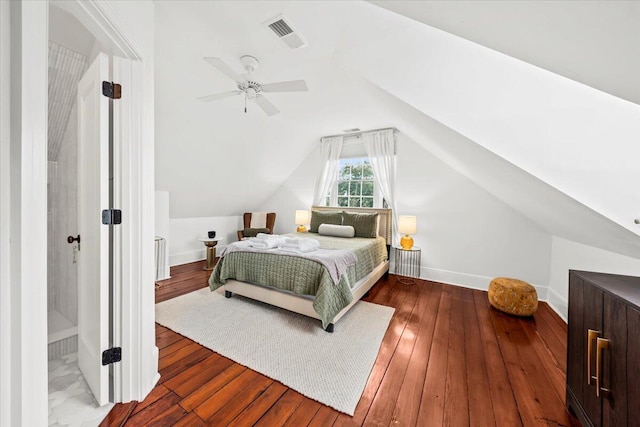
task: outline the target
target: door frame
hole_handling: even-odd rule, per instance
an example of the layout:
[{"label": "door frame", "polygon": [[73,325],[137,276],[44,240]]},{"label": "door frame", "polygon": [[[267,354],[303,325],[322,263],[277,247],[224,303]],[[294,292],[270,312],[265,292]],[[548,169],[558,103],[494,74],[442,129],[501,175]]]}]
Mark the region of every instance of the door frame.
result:
[{"label": "door frame", "polygon": [[[0,425],[46,425],[48,416],[47,353],[47,172],[48,2],[0,2],[0,94],[0,212],[0,395]],[[154,234],[153,7],[152,1],[112,2],[75,0],[55,3],[74,14],[112,54],[126,59],[112,74],[122,79],[123,95],[115,121],[119,131],[114,140],[116,152],[116,200],[123,212],[123,223],[120,227],[116,257],[117,273],[114,308],[116,335],[123,349],[123,361],[115,365],[115,401],[143,400],[158,380],[158,350],[155,345],[154,282]],[[9,56],[5,47],[10,46]]]}]

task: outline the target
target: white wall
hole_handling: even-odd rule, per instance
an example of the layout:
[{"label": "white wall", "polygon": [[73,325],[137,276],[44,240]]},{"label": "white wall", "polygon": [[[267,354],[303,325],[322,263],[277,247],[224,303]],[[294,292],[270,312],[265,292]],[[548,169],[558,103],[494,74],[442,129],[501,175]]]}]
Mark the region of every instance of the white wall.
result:
[{"label": "white wall", "polygon": [[549,288],[549,296],[548,300],[551,306],[566,320],[567,316],[568,284],[568,270],[580,270],[636,276],[640,276],[640,259],[621,255],[608,251],[574,242],[554,236],[552,242]]},{"label": "white wall", "polygon": [[[380,12],[370,12],[372,22],[380,22],[389,25],[389,21],[397,20],[393,29],[381,34],[373,27],[362,29],[335,55],[348,70],[357,74],[433,118],[636,234],[640,231],[632,222],[638,215],[640,196],[635,187],[640,178],[637,160],[640,156],[640,105],[634,104],[418,22],[397,15],[390,17]],[[615,68],[624,64],[611,64]]]},{"label": "white wall", "polygon": [[[442,162],[401,133],[398,138],[397,206],[399,214],[418,215],[418,232],[414,237],[415,245],[422,248],[421,277],[486,290],[490,279],[497,276],[517,277],[538,286],[541,298],[545,299],[548,280],[551,240],[550,234]],[[275,233],[294,232],[294,214],[296,209],[310,209],[315,181],[320,168],[317,147],[260,209],[277,213]]]},{"label": "white wall", "polygon": [[222,238],[223,240],[217,243],[218,250],[231,242],[237,241],[237,230],[241,229],[241,217],[237,216],[227,216],[225,217],[174,218],[169,219],[169,239],[171,243],[169,257],[169,265],[173,266],[206,259],[206,253],[204,243],[198,240],[207,237],[207,231],[216,231],[216,238]]},{"label": "white wall", "polygon": [[376,1],[372,3],[532,64],[636,103],[640,103],[640,56],[636,54],[640,49],[640,3],[635,1],[582,0],[558,1],[484,1],[470,0],[421,2],[392,0]]}]

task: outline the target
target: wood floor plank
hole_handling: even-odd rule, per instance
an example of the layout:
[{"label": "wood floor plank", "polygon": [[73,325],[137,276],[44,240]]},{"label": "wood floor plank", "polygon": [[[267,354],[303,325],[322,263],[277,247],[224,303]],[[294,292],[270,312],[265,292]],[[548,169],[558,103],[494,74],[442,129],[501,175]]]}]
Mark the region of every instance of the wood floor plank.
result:
[{"label": "wood floor plank", "polygon": [[448,351],[450,332],[450,323],[451,291],[450,287],[445,287],[441,293],[440,306],[436,320],[433,338],[429,358],[429,362],[426,373],[416,425],[421,426],[431,426],[442,425],[444,416],[444,399],[446,391],[446,373],[448,373]]},{"label": "wood floor plank", "polygon": [[133,401],[126,403],[117,403],[114,407],[100,424],[99,427],[119,427],[123,426],[130,416],[138,402]]},{"label": "wood floor plank", "polygon": [[189,355],[203,348],[201,345],[194,342],[190,342],[190,343],[178,350],[166,356],[159,359],[158,367],[160,371],[169,366],[179,361]]},{"label": "wood floor plank", "polygon": [[212,353],[206,358],[195,365],[181,372],[172,378],[164,382],[165,386],[181,397],[185,397],[213,378],[233,364],[231,360],[224,358],[216,353]]},{"label": "wood floor plank", "polygon": [[399,283],[396,276],[390,276],[388,293],[376,303],[394,307],[396,311],[393,316],[384,338],[377,358],[353,417],[343,414],[338,415],[335,426],[351,426],[362,425],[367,414],[397,346],[413,308],[419,292],[407,285]]},{"label": "wood floor plank", "polygon": [[522,425],[522,421],[516,404],[513,387],[511,383],[499,343],[498,338],[490,318],[490,310],[487,306],[487,294],[484,292],[474,292],[474,301],[481,340],[483,344],[484,357],[487,362],[488,387],[492,402],[497,402],[493,407],[495,421],[499,420],[506,425],[517,427]]},{"label": "wood floor plank", "polygon": [[308,425],[308,427],[324,427],[333,425],[340,413],[333,409],[327,406],[323,405],[316,413],[311,421]]},{"label": "wood floor plank", "polygon": [[[419,280],[413,285],[398,283],[398,276],[390,276],[377,282],[364,300],[393,307],[396,311],[386,332],[377,358],[353,417],[348,416],[308,398],[274,380],[252,371],[160,325],[156,325],[156,341],[161,356],[159,361],[161,377],[158,385],[143,402],[116,405],[103,425],[201,426],[206,425],[252,426],[257,424],[282,426],[337,426],[386,425],[415,427],[449,425],[489,426],[556,425],[578,426],[577,420],[566,412],[562,395],[566,349],[566,324],[542,301],[533,320],[501,315],[488,305],[487,293]],[[171,268],[172,277],[156,286],[156,299],[169,298],[206,286],[210,272],[201,270],[203,262]]]},{"label": "wood floor plank", "polygon": [[191,411],[203,402],[210,396],[226,385],[229,382],[246,370],[248,368],[237,364],[233,364],[184,398],[180,402],[181,406],[188,411]]},{"label": "wood floor plank", "polygon": [[[125,424],[126,427],[131,427],[146,426],[152,424],[152,421],[169,409],[180,412],[182,408],[176,407],[176,405],[180,399],[178,396],[171,392],[169,392],[162,397],[129,418]],[[183,411],[182,414],[178,419],[185,415]],[[158,424],[161,422],[158,419]]]},{"label": "wood floor plank", "polygon": [[421,283],[415,286],[420,286],[419,295],[411,315],[388,367],[365,419],[365,425],[386,426],[390,424],[396,404],[394,397],[397,397],[402,386],[412,353],[413,353],[422,322],[422,316],[427,305],[432,286],[430,283]]},{"label": "wood floor plank", "polygon": [[405,426],[414,426],[416,425],[429,357],[437,315],[439,310],[439,306],[442,290],[442,285],[433,282],[429,295],[429,300],[422,314],[421,325],[406,373],[400,390],[398,396],[390,425]]},{"label": "wood floor plank", "polygon": [[183,340],[185,338],[180,335],[170,330],[157,336],[156,345],[158,348],[160,350],[170,345]]},{"label": "wood floor plank", "polygon": [[193,412],[189,412],[188,414],[176,422],[172,427],[203,427],[208,425]]},{"label": "wood floor plank", "polygon": [[242,412],[228,424],[231,427],[249,427],[254,425],[280,398],[289,388],[278,382],[274,382]]},{"label": "wood floor plank", "polygon": [[180,339],[168,345],[162,347],[158,347],[159,349],[159,357],[162,358],[192,343],[192,341],[180,335],[181,339]]},{"label": "wood floor plank", "polygon": [[[228,401],[218,403],[222,407],[215,412],[211,411],[213,415],[206,418],[207,423],[211,425],[222,425],[226,426],[243,411],[254,401],[260,397],[274,382],[273,380],[260,374],[257,378],[246,385],[239,393],[236,389],[226,390],[224,389],[220,391],[228,394],[230,398]],[[206,419],[197,407],[196,412],[201,418]],[[231,382],[228,386],[230,388]]]},{"label": "wood floor plank", "polygon": [[554,359],[558,361],[563,371],[566,371],[566,356],[567,348],[566,344],[568,338],[566,330],[556,327],[557,321],[556,319],[557,315],[552,315],[549,311],[548,305],[540,303],[538,311],[535,314],[535,323],[536,329],[551,351],[552,351]]},{"label": "wood floor plank", "polygon": [[138,403],[135,407],[131,413],[131,415],[134,415],[146,408],[160,399],[166,396],[170,391],[170,390],[160,384],[159,386],[155,387],[143,401]]},{"label": "wood floor plank", "polygon": [[172,364],[167,366],[160,370],[161,377],[160,382],[161,384],[169,380],[183,372],[190,367],[200,364],[198,363],[210,356],[213,352],[205,347],[201,347]]},{"label": "wood floor plank", "polygon": [[315,416],[318,411],[323,405],[317,402],[310,399],[304,399],[296,409],[294,413],[288,418],[284,426],[288,427],[292,427],[305,426],[309,424]]},{"label": "wood floor plank", "polygon": [[466,376],[467,369],[465,355],[465,336],[463,302],[462,297],[463,289],[459,287],[451,287],[451,309],[448,346],[447,351],[447,371],[445,391],[443,419],[444,425],[457,426],[462,426],[469,425],[469,400]]},{"label": "wood floor plank", "polygon": [[557,423],[555,425],[569,425],[569,418],[564,405],[558,404],[557,399],[553,399],[552,385],[547,378],[546,373],[542,370],[535,354],[531,348],[531,343],[522,329],[522,323],[525,319],[516,319],[491,308],[491,318],[495,329],[501,340],[499,341],[502,353],[505,359],[512,386],[516,386],[519,392],[515,395],[517,404],[524,424],[531,424],[543,422]]},{"label": "wood floor plank", "polygon": [[296,410],[304,398],[301,394],[289,388],[282,396],[264,415],[255,425],[257,427],[267,427],[275,425],[283,425]]},{"label": "wood floor plank", "polygon": [[[496,421],[494,417],[493,403],[491,393],[488,393],[489,376],[478,323],[473,291],[469,289],[464,289],[462,298],[463,324],[465,333],[464,352],[466,368],[466,381],[468,389],[469,425],[481,427],[496,427]],[[499,405],[502,402],[495,402]]]}]

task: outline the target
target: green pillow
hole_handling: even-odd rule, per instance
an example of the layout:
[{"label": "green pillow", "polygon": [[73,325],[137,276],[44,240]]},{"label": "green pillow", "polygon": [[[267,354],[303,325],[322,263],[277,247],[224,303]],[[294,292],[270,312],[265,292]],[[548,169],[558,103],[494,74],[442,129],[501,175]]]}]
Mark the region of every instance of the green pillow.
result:
[{"label": "green pillow", "polygon": [[342,225],[342,211],[312,211],[311,214],[310,227],[309,231],[314,233],[318,233],[318,227],[322,224],[327,224]]},{"label": "green pillow", "polygon": [[343,212],[343,225],[349,225],[354,227],[355,231],[355,237],[375,238],[377,235],[378,217],[379,213],[364,213],[346,212]]},{"label": "green pillow", "polygon": [[246,228],[244,229],[243,230],[243,235],[245,238],[248,237],[256,237],[258,233],[264,233],[269,234],[270,230],[267,228]]}]

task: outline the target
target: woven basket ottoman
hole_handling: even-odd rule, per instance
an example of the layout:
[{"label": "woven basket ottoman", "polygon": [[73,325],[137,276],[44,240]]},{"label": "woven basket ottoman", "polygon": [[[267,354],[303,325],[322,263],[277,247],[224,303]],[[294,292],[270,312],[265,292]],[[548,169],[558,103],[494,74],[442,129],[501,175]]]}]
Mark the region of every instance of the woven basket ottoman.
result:
[{"label": "woven basket ottoman", "polygon": [[537,311],[538,303],[537,293],[533,285],[517,279],[501,277],[492,280],[489,286],[488,297],[490,304],[495,308],[506,313],[518,316],[530,316]]}]

